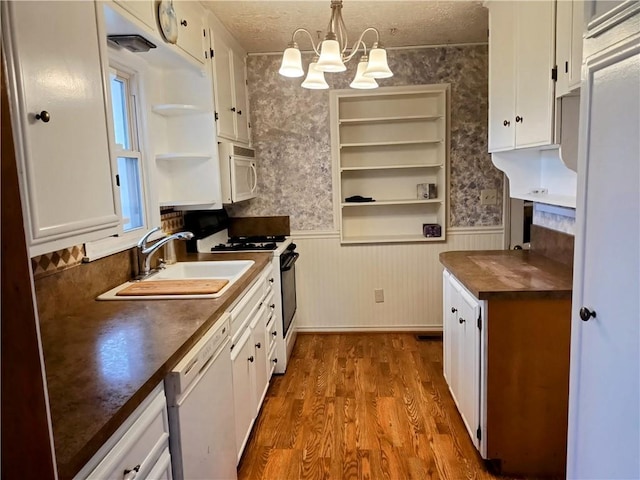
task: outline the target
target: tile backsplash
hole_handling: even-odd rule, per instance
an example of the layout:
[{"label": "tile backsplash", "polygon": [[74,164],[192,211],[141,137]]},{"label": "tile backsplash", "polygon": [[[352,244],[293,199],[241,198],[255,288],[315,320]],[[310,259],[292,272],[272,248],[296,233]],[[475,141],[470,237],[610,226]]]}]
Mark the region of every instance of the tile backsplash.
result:
[{"label": "tile backsplash", "polygon": [[[281,57],[277,55],[257,55],[249,57],[247,62],[253,143],[258,160],[258,198],[228,207],[231,216],[290,215],[292,230],[333,230],[334,224],[331,146],[328,90],[313,91],[300,88],[301,79],[290,79],[278,75]],[[449,226],[493,226],[502,224],[502,204],[503,174],[493,166],[487,149],[488,95],[488,46],[481,45],[394,50],[389,51],[389,64],[395,76],[379,81],[381,86],[391,86],[451,83],[451,129]],[[332,89],[347,88],[354,75],[357,62],[349,62],[347,72],[325,75]],[[497,189],[499,205],[480,205],[481,189]],[[304,55],[303,63],[308,63],[309,57]]]},{"label": "tile backsplash", "polygon": [[31,258],[31,263],[33,274],[35,279],[43,277],[66,269],[81,263],[84,256],[84,245],[81,244],[65,249],[45,254]]}]

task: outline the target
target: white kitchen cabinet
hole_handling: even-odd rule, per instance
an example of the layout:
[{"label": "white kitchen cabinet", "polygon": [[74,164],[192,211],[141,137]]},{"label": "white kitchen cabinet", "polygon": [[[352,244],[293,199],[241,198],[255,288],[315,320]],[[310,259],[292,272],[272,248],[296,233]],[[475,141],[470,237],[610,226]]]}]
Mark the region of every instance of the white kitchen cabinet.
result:
[{"label": "white kitchen cabinet", "polygon": [[212,69],[217,121],[217,133],[219,137],[224,138],[244,144],[250,144],[250,131],[246,84],[245,53],[233,47],[224,32],[219,27],[210,30]]},{"label": "white kitchen cabinet", "polygon": [[585,39],[584,78],[581,88],[580,135],[578,161],[578,207],[576,211],[576,247],[574,271],[571,341],[571,366],[569,400],[569,429],[567,478],[640,478],[640,440],[638,429],[640,422],[640,331],[638,318],[640,282],[638,273],[640,269],[640,145],[637,140],[640,127],[640,6],[637,2],[587,2],[589,26]]},{"label": "white kitchen cabinet", "polygon": [[205,13],[203,7],[196,2],[184,1],[177,1],[173,3],[177,19],[178,27],[178,35],[176,45],[200,63],[205,64],[205,52],[208,47],[204,45],[207,38],[206,29],[204,25]]},{"label": "white kitchen cabinet", "polygon": [[457,280],[445,270],[443,275],[444,307],[444,345],[445,361],[444,370],[446,379],[453,397],[470,437],[476,448],[480,449],[480,437],[478,433],[480,422],[480,328],[481,303],[467,292]]},{"label": "white kitchen cabinet", "polygon": [[[342,243],[443,241],[446,237],[447,177],[449,150],[449,84],[380,88],[375,91],[339,90],[330,92],[331,104],[332,154],[339,187],[336,191]],[[441,234],[427,237],[423,233],[423,224],[438,224]],[[435,190],[424,196],[418,185],[434,184]],[[357,196],[373,198],[371,202],[351,202],[346,199]]]},{"label": "white kitchen cabinet", "polygon": [[16,145],[16,151],[30,255],[35,256],[118,233],[120,221],[118,196],[114,190],[115,166],[111,158],[108,128],[111,107],[107,104],[106,43],[100,11],[93,2],[2,2],[2,28]]},{"label": "white kitchen cabinet", "polygon": [[555,92],[557,98],[561,97],[575,91],[580,87],[582,59],[582,45],[584,25],[584,4],[583,0],[557,1],[556,22],[556,55],[557,77]]},{"label": "white kitchen cabinet", "polygon": [[[141,404],[101,448],[84,468],[76,475],[75,479],[97,479],[104,480],[109,479],[120,480],[124,478],[149,479],[165,478],[171,480],[171,459],[168,442],[169,436],[169,430],[165,394],[161,383]],[[131,477],[124,477],[128,472]]]},{"label": "white kitchen cabinet", "polygon": [[489,152],[549,145],[554,143],[554,81],[552,77],[555,51],[555,1],[543,1],[503,2],[492,2],[488,3],[490,32],[489,41]]},{"label": "white kitchen cabinet", "polygon": [[231,358],[233,366],[233,382],[236,444],[237,450],[237,461],[239,462],[267,391],[272,371],[268,362],[269,348],[267,336],[267,325],[271,316],[274,293],[272,287],[272,268],[269,264],[263,271],[256,282],[243,294],[241,299],[231,311],[231,333],[232,337]]},{"label": "white kitchen cabinet", "polygon": [[153,0],[112,0],[119,5],[155,32],[157,32],[157,24],[156,20],[157,14]]}]

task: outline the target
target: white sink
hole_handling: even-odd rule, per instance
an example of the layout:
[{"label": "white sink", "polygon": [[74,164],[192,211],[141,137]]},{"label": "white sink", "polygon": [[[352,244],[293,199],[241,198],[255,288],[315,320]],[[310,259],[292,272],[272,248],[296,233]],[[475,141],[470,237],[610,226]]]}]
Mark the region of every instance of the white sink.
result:
[{"label": "white sink", "polygon": [[218,292],[213,294],[165,295],[118,296],[117,293],[137,282],[126,282],[98,296],[96,300],[138,300],[171,299],[217,298],[224,294],[240,277],[249,270],[255,261],[250,260],[236,260],[233,261],[178,262],[150,275],[142,281],[171,280],[189,280],[193,279],[214,280],[228,280],[227,284]]}]

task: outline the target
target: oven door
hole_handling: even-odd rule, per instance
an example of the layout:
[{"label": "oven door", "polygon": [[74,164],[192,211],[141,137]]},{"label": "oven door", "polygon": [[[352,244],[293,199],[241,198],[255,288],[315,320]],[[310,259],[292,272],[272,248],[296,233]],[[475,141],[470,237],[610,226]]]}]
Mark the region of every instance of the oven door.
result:
[{"label": "oven door", "polygon": [[250,199],[256,197],[257,177],[256,164],[254,159],[240,156],[231,156],[231,198],[232,202],[237,202]]},{"label": "oven door", "polygon": [[295,263],[300,255],[296,252],[288,252],[280,257],[281,280],[282,298],[283,332],[283,338],[286,336],[295,314],[297,305],[296,295],[295,274]]}]

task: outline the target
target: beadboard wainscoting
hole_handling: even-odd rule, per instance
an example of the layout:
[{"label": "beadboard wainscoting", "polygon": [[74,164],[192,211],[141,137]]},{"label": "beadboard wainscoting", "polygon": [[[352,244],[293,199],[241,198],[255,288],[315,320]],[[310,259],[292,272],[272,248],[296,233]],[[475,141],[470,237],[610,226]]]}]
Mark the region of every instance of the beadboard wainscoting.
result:
[{"label": "beadboard wainscoting", "polygon": [[[297,327],[300,332],[395,331],[438,332],[442,330],[442,266],[439,261],[439,252],[455,250],[488,250],[503,249],[504,231],[503,227],[448,228],[446,242],[427,244],[421,243],[395,244],[340,245],[339,232],[292,232],[300,257],[296,267],[297,303]],[[384,303],[375,303],[374,289],[384,289]]]}]

